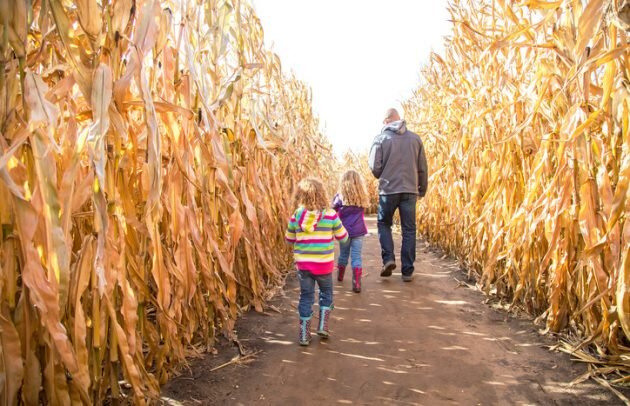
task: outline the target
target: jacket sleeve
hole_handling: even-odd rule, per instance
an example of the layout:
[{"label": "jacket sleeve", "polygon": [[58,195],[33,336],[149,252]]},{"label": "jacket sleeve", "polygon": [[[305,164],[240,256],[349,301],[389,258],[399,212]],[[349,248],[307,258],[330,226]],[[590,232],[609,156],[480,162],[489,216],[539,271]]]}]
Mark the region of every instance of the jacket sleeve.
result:
[{"label": "jacket sleeve", "polygon": [[420,197],[424,197],[427,191],[428,183],[428,170],[425,152],[422,141],[420,139],[420,147],[418,157],[418,164],[417,162],[418,170],[418,194]]},{"label": "jacket sleeve", "polygon": [[333,199],[332,204],[332,208],[336,211],[338,212],[341,208],[343,206],[343,202],[339,194],[336,194]]},{"label": "jacket sleeve", "polygon": [[382,153],[382,147],[380,137],[376,137],[372,145],[369,156],[369,160],[368,164],[373,175],[378,179],[379,179],[381,175],[383,170]]},{"label": "jacket sleeve", "polygon": [[292,244],[296,242],[297,221],[296,220],[294,216],[292,216],[288,223],[287,229],[285,233],[285,239],[287,243]]},{"label": "jacket sleeve", "polygon": [[348,234],[346,230],[338,216],[335,212],[333,223],[333,232],[335,239],[343,243],[347,242],[348,238]]}]

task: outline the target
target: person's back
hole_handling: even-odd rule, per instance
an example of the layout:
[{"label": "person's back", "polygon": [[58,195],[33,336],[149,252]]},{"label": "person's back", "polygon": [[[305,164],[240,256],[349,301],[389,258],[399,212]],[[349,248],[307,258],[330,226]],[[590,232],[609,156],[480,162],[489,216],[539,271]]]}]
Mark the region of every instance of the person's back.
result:
[{"label": "person's back", "polygon": [[380,135],[376,137],[374,144],[380,144],[380,151],[373,148],[374,155],[379,151],[381,155],[380,160],[375,156],[370,156],[370,166],[375,177],[379,178],[379,194],[411,193],[418,194],[422,197],[426,193],[427,177],[427,171],[422,142],[419,136],[407,129],[404,121],[400,120],[386,125]]},{"label": "person's back", "polygon": [[285,237],[294,247],[294,257],[297,267],[301,270],[308,271],[316,275],[324,275],[333,272],[334,256],[334,240],[343,240],[347,237],[347,233],[335,211],[331,209],[327,209],[312,211],[299,207],[290,219]]},{"label": "person's back", "polygon": [[401,272],[403,281],[407,282],[411,281],[414,270],[416,221],[416,203],[418,196],[423,197],[427,191],[428,175],[427,164],[422,141],[418,135],[407,130],[405,121],[400,119],[398,112],[394,109],[389,109],[386,113],[384,121],[385,126],[380,135],[375,138],[369,155],[369,165],[373,174],[379,181],[378,231],[383,265],[381,277],[389,277],[396,266],[393,241],[391,230],[394,213],[398,209],[400,216],[403,240],[401,250],[402,268]]},{"label": "person's back", "polygon": [[322,181],[312,178],[306,178],[297,183],[294,195],[294,205],[298,207],[289,220],[285,236],[286,241],[292,245],[300,287],[300,297],[298,305],[298,312],[300,317],[299,340],[300,345],[309,345],[311,340],[310,329],[315,290],[315,285],[319,286],[319,298],[320,316],[317,334],[325,339],[329,337],[328,320],[333,307],[333,287],[332,276],[334,260],[334,239],[344,243],[348,239],[348,235],[337,214],[334,210],[328,208],[328,201]]},{"label": "person's back", "polygon": [[356,293],[361,293],[361,280],[363,273],[362,253],[363,237],[368,233],[364,217],[364,208],[368,206],[368,199],[363,180],[358,172],[352,169],[344,172],[341,179],[339,187],[339,192],[333,200],[333,207],[339,214],[341,221],[348,233],[349,237],[349,241],[340,245],[338,261],[337,267],[338,271],[338,281],[342,282],[344,277],[345,270],[349,260],[351,258],[352,272],[352,290]]}]

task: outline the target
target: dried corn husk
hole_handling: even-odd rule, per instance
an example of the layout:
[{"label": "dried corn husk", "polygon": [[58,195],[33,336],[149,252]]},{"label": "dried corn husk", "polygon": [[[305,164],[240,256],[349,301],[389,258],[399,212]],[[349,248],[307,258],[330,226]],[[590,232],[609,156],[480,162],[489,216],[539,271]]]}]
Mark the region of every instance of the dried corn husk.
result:
[{"label": "dried corn husk", "polygon": [[478,278],[483,290],[537,315],[548,331],[563,332],[583,351],[592,352],[600,362],[614,366],[613,370],[592,368],[610,379],[630,373],[629,278],[630,233],[628,188],[630,179],[630,102],[628,33],[619,28],[619,6],[626,7],[626,2],[593,0],[585,1],[543,1],[511,2],[500,0],[472,2],[455,0],[449,8],[454,28],[442,55],[433,54],[430,62],[423,70],[423,84],[404,107],[409,124],[422,135],[431,171],[430,188],[419,207],[418,229],[459,258]]},{"label": "dried corn husk", "polygon": [[293,185],[303,176],[333,177],[329,145],[312,113],[310,90],[302,83],[283,74],[279,58],[264,47],[262,27],[250,4],[239,0],[192,2],[145,0],[82,1],[26,0],[0,3],[0,27],[6,35],[0,37],[0,219],[3,227],[0,243],[0,378],[2,404],[101,404],[109,397],[141,404],[158,396],[159,386],[188,356],[212,345],[218,333],[233,334],[234,320],[245,307],[261,310],[268,291],[278,285],[291,257],[283,239]]}]

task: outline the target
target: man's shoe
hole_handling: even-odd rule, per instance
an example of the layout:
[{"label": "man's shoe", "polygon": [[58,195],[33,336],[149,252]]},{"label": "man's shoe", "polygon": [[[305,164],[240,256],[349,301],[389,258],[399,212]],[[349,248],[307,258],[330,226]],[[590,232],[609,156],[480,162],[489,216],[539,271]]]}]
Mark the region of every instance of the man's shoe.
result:
[{"label": "man's shoe", "polygon": [[411,274],[409,275],[402,275],[402,281],[405,282],[411,282],[413,279],[413,275]]},{"label": "man's shoe", "polygon": [[380,274],[381,277],[388,277],[392,275],[392,271],[396,268],[396,263],[393,261],[388,261],[383,267]]}]

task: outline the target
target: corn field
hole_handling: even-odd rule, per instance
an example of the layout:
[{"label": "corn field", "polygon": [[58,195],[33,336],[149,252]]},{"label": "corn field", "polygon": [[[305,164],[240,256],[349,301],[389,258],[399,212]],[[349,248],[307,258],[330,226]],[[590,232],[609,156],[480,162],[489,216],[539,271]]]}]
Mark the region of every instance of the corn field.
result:
[{"label": "corn field", "polygon": [[218,333],[231,334],[236,316],[249,306],[261,311],[267,292],[277,284],[290,255],[282,240],[293,183],[305,174],[330,174],[325,157],[331,150],[312,113],[310,92],[304,84],[283,75],[279,58],[264,47],[262,27],[250,4],[239,0],[172,1],[168,0],[1,0],[0,84],[0,219],[3,227],[0,248],[0,372],[2,404],[101,404],[105,399],[132,400],[139,405],[159,394],[159,387],[185,358],[209,349]]},{"label": "corn field", "polygon": [[454,28],[442,55],[434,54],[422,72],[422,83],[404,107],[409,123],[423,135],[431,175],[429,190],[419,209],[418,230],[459,257],[465,266],[477,275],[483,290],[533,314],[552,332],[565,332],[570,344],[566,350],[591,363],[589,375],[618,384],[630,384],[630,201],[628,193],[630,178],[630,61],[629,55],[630,2],[619,0],[559,1],[453,0],[449,8]]}]

